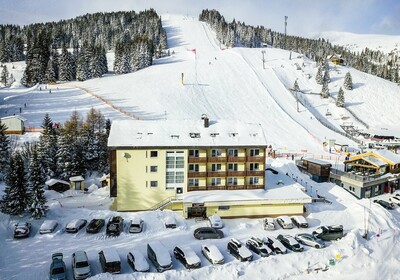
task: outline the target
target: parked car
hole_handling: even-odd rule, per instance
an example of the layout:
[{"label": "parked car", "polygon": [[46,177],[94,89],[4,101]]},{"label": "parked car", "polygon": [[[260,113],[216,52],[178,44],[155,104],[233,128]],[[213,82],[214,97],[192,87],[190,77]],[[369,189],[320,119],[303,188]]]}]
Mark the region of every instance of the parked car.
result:
[{"label": "parked car", "polygon": [[291,219],[293,223],[293,224],[299,228],[308,228],[308,223],[305,217],[303,216],[298,215],[296,216],[292,216]]},{"label": "parked car", "polygon": [[374,200],[374,203],[376,203],[380,205],[385,208],[385,209],[392,210],[395,208],[393,203],[382,200]]},{"label": "parked car", "polygon": [[186,247],[176,246],[173,251],[175,258],[181,262],[187,269],[195,269],[200,267],[201,265],[201,261],[199,257],[197,255],[190,247]]},{"label": "parked car", "polygon": [[124,219],[120,216],[111,216],[109,220],[106,227],[106,234],[110,236],[119,236],[120,234],[123,230],[123,223]]},{"label": "parked car", "polygon": [[82,219],[74,219],[67,224],[66,228],[66,232],[71,233],[76,233],[86,225],[87,221],[88,220]]},{"label": "parked car", "polygon": [[252,237],[246,241],[246,245],[250,250],[259,255],[262,257],[266,257],[270,256],[273,252],[266,244],[264,244],[262,240],[256,237]]},{"label": "parked car", "polygon": [[294,228],[294,226],[292,222],[292,221],[289,216],[278,216],[276,220],[279,225],[284,229],[290,229]]},{"label": "parked car", "polygon": [[289,235],[283,235],[281,234],[277,236],[277,239],[287,248],[295,252],[302,252],[304,249],[304,247],[296,241],[296,240],[293,236]]},{"label": "parked car", "polygon": [[253,256],[250,250],[240,241],[234,238],[230,238],[232,239],[228,242],[227,247],[228,252],[232,255],[237,259],[243,262],[246,261],[251,261],[253,257]]},{"label": "parked car", "polygon": [[223,228],[224,224],[220,216],[215,214],[216,215],[213,215],[208,218],[210,223],[210,226],[214,228],[219,229]]},{"label": "parked car", "polygon": [[121,260],[118,253],[115,249],[111,248],[106,248],[108,249],[104,249],[98,253],[99,255],[99,261],[102,267],[103,272],[108,272],[113,274],[117,274],[121,272]]},{"label": "parked car", "polygon": [[211,244],[212,245],[202,245],[202,250],[201,248],[202,253],[208,261],[212,264],[223,264],[224,262],[224,258],[220,251],[219,250],[215,245]]},{"label": "parked car", "polygon": [[63,259],[63,254],[61,253],[54,253],[52,256],[52,262],[50,266],[49,277],[50,280],[63,280],[67,279],[66,271],[66,267],[64,262]]},{"label": "parked car", "polygon": [[164,272],[164,271],[172,269],[173,266],[171,257],[168,251],[159,241],[155,240],[147,244],[147,254],[149,259],[153,264],[158,272]]},{"label": "parked car", "polygon": [[343,231],[343,226],[341,225],[336,225],[334,226],[322,226],[318,227],[315,231],[312,232],[312,236],[313,235],[318,238],[324,240],[338,240],[342,238],[344,236]]},{"label": "parked car", "polygon": [[224,235],[222,231],[221,230],[210,227],[201,227],[194,230],[194,237],[201,240],[204,239],[219,239],[224,237]]},{"label": "parked car", "polygon": [[85,251],[77,251],[72,254],[72,264],[73,276],[75,280],[87,279],[87,278],[91,277],[91,270],[87,255]]},{"label": "parked car", "polygon": [[151,269],[150,268],[149,264],[145,257],[141,252],[137,250],[133,250],[133,251],[128,252],[127,257],[128,264],[130,265],[133,271],[142,272],[147,272]]},{"label": "parked car", "polygon": [[395,200],[395,202],[394,203],[400,206],[400,198],[396,193],[396,196],[394,196],[391,198]]},{"label": "parked car", "polygon": [[98,233],[103,228],[105,224],[105,220],[103,219],[92,219],[89,223],[87,227],[86,228],[86,232],[89,233]]},{"label": "parked car", "polygon": [[265,218],[263,221],[263,226],[264,230],[275,230],[276,228],[275,220],[272,218]]},{"label": "parked car", "polygon": [[277,239],[274,237],[270,236],[263,239],[264,244],[266,244],[271,250],[277,254],[286,254],[287,252],[287,248]]},{"label": "parked car", "polygon": [[177,226],[176,220],[174,216],[168,215],[165,219],[164,223],[166,228],[176,228]]},{"label": "parked car", "polygon": [[325,243],[321,240],[317,238],[311,234],[307,233],[301,233],[295,235],[295,239],[300,243],[304,245],[305,245],[317,248],[317,249],[326,247],[325,246]]},{"label": "parked car", "polygon": [[39,233],[42,234],[46,234],[54,232],[58,225],[58,222],[54,220],[44,220],[41,226],[40,225]]},{"label": "parked car", "polygon": [[31,230],[31,223],[27,222],[21,222],[16,224],[15,225],[14,230],[13,237],[17,239],[20,238],[25,238],[29,237]]},{"label": "parked car", "polygon": [[141,218],[135,217],[130,221],[129,230],[130,233],[139,233],[143,231],[144,226],[144,222]]}]

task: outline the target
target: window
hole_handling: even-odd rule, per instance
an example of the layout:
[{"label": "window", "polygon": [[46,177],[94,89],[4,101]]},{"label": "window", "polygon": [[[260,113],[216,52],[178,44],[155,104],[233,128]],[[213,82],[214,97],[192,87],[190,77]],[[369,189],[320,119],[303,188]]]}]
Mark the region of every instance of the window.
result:
[{"label": "window", "polygon": [[168,151],[166,154],[166,166],[167,170],[166,175],[166,188],[168,189],[172,189],[178,187],[183,187],[184,179],[184,152],[182,151]]},{"label": "window", "polygon": [[218,206],[218,210],[229,210],[230,208],[230,206]]},{"label": "window", "polygon": [[231,186],[233,185],[237,185],[237,178],[235,177],[228,177],[227,180],[227,184]]},{"label": "window", "polygon": [[150,181],[150,186],[153,187],[158,187],[158,181]]},{"label": "window", "polygon": [[229,165],[228,163],[228,170],[231,171],[237,171],[238,169],[238,164],[234,163],[230,163]]},{"label": "window", "polygon": [[238,155],[238,150],[236,149],[228,149],[228,156],[233,157],[237,157]]},{"label": "window", "polygon": [[212,171],[215,172],[221,171],[222,167],[222,165],[220,164],[212,164]]},{"label": "window", "polygon": [[250,185],[255,185],[259,183],[259,178],[257,177],[250,177],[249,182]]},{"label": "window", "polygon": [[259,149],[250,149],[250,155],[251,157],[258,156],[259,156]]},{"label": "window", "polygon": [[199,164],[189,164],[189,171],[194,172],[199,172]]},{"label": "window", "polygon": [[151,151],[150,153],[150,157],[153,158],[158,157],[158,151]]},{"label": "window", "polygon": [[250,163],[249,168],[250,171],[259,170],[259,163]]},{"label": "window", "polygon": [[199,157],[199,150],[189,150],[189,157]]},{"label": "window", "polygon": [[221,178],[211,178],[211,184],[212,186],[216,186],[221,185]]},{"label": "window", "polygon": [[158,166],[150,166],[150,172],[152,172],[153,173],[158,171]]},{"label": "window", "polygon": [[213,149],[211,152],[211,157],[218,157],[222,155],[222,150],[220,149]]},{"label": "window", "polygon": [[166,172],[166,182],[167,184],[171,184],[175,182],[175,172]]},{"label": "window", "polygon": [[189,178],[188,182],[189,186],[197,186],[195,187],[199,186],[199,179],[195,178]]}]

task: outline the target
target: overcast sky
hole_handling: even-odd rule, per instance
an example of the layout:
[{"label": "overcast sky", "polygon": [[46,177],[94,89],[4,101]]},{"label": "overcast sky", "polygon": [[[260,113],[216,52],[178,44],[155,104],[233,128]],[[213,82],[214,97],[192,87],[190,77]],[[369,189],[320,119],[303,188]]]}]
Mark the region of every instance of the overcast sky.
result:
[{"label": "overcast sky", "polygon": [[0,24],[18,24],[23,25],[37,22],[56,21],[60,19],[67,19],[87,13],[126,10],[132,10],[139,11],[153,7],[161,15],[167,13],[175,13],[198,17],[202,9],[218,9],[228,22],[234,19],[253,25],[262,25],[276,31],[284,32],[284,16],[288,16],[288,22],[287,33],[291,35],[300,35],[305,36],[324,31],[342,31],[365,34],[379,34],[400,35],[400,0],[0,0]]}]

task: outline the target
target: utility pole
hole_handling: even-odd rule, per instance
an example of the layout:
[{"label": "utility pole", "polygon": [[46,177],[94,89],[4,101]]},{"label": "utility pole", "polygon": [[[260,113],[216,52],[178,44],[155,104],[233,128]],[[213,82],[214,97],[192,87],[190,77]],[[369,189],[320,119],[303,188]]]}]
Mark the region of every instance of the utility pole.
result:
[{"label": "utility pole", "polygon": [[265,60],[264,56],[266,52],[267,51],[263,50],[261,51],[263,58],[262,59],[263,65],[263,69],[265,69]]},{"label": "utility pole", "polygon": [[285,16],[284,19],[285,19],[284,28],[285,39],[284,42],[284,48],[286,48],[286,43],[287,29],[287,22],[288,16]]}]

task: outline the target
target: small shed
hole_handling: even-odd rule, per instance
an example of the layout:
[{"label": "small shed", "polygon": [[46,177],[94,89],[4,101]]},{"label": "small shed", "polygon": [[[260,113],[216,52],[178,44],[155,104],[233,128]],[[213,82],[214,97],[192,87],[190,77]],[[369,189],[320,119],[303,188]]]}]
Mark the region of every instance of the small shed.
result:
[{"label": "small shed", "polygon": [[1,123],[6,125],[7,129],[5,130],[5,134],[24,134],[25,130],[25,122],[27,121],[26,119],[22,117],[17,115],[12,115],[14,116],[10,116],[4,117],[0,119]]},{"label": "small shed", "polygon": [[101,182],[101,187],[105,187],[109,186],[110,176],[110,174],[103,174],[103,175],[99,180],[100,184]]},{"label": "small shed", "polygon": [[81,176],[74,176],[69,178],[72,189],[76,190],[80,190],[84,191],[84,178]]},{"label": "small shed", "polygon": [[70,183],[69,183],[66,181],[61,180],[57,179],[51,179],[45,182],[45,183],[48,189],[49,190],[53,190],[59,192],[64,192],[70,189]]},{"label": "small shed", "polygon": [[297,167],[304,173],[305,173],[309,174],[312,180],[319,183],[321,182],[325,182],[329,181],[330,171],[332,165],[328,162],[326,162],[322,160],[311,158],[303,158],[305,159],[297,160],[296,163]]}]

